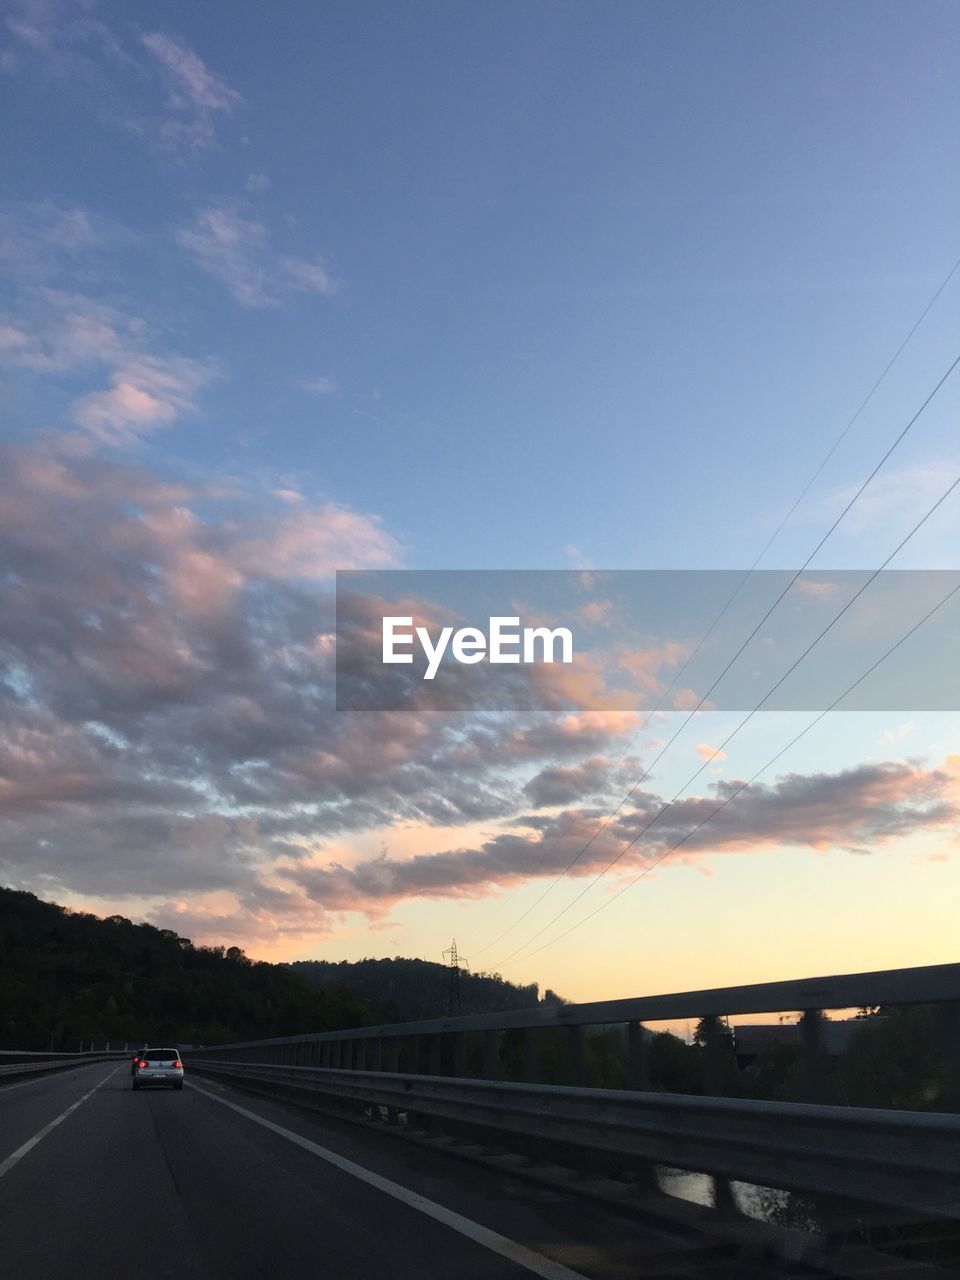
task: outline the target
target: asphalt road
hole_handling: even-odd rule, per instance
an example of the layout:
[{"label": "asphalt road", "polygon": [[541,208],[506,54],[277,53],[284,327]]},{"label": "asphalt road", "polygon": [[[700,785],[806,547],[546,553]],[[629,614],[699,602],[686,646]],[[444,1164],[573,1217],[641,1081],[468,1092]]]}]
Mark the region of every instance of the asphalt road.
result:
[{"label": "asphalt road", "polygon": [[303,1280],[321,1276],[330,1280],[527,1280],[534,1274],[553,1280],[605,1280],[671,1273],[662,1260],[685,1246],[668,1232],[656,1233],[578,1199],[335,1119],[234,1091],[205,1079],[188,1080],[184,1090],[132,1090],[128,1064],[99,1064],[0,1088],[0,1263],[3,1273],[24,1280],[202,1277],[206,1280]]}]

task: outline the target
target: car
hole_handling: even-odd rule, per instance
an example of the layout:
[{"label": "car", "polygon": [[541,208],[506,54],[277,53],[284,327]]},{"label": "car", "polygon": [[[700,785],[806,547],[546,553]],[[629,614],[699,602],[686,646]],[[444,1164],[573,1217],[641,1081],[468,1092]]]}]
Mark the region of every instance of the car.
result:
[{"label": "car", "polygon": [[183,1065],[178,1050],[169,1048],[151,1048],[143,1051],[135,1063],[132,1085],[134,1091],[146,1086],[168,1086],[182,1091],[184,1074]]},{"label": "car", "polygon": [[142,1056],[143,1050],[138,1050],[133,1056],[131,1066],[131,1075],[135,1075],[137,1070],[138,1063]]}]

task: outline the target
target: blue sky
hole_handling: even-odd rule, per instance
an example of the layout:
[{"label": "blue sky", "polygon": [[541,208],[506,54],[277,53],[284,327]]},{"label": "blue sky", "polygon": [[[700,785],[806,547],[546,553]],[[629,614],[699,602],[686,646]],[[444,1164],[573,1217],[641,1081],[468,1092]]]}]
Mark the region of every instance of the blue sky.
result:
[{"label": "blue sky", "polygon": [[[434,747],[419,727],[370,781],[362,733],[318,705],[304,719],[329,749],[283,737],[301,697],[322,700],[330,580],[334,568],[741,568],[750,564],[960,256],[955,4],[457,3],[284,3],[265,9],[171,3],[150,15],[120,4],[29,0],[9,7],[0,41],[0,86],[11,130],[0,185],[2,411],[10,454],[8,521],[15,591],[8,640],[7,776],[11,882],[91,906],[166,919],[176,910],[194,935],[244,941],[259,954],[367,954],[395,946],[432,956],[452,922],[479,940],[511,917],[496,876],[469,891],[410,881],[384,916],[370,881],[332,885],[330,867],[479,849],[522,830],[524,772],[575,767],[562,734],[502,774],[485,754],[463,765],[469,723]],[[763,564],[797,566],[952,361],[960,311],[960,273],[951,281]],[[818,558],[818,567],[875,566],[956,472],[960,374],[944,388]],[[799,749],[790,766],[811,777],[877,763],[910,772],[929,804],[950,805],[932,778],[956,741],[957,716],[857,719]],[[953,500],[916,539],[897,566],[955,568],[959,505]],[[748,731],[716,777],[743,777],[783,743],[786,717],[770,716]],[[906,861],[952,850],[954,816],[945,809],[934,828],[890,817]],[[734,856],[711,882],[726,914],[754,898],[752,857]],[[841,905],[857,878],[814,821],[824,897]],[[637,725],[579,725],[584,760],[618,758]],[[601,996],[571,946],[545,970],[511,972]],[[669,794],[691,772],[698,745],[724,736],[711,724],[663,762],[656,784]],[[765,866],[786,892],[798,860],[779,828],[762,832]],[[544,873],[521,858],[509,891],[540,893]],[[176,771],[174,743],[186,733],[195,746],[194,784]],[[271,796],[252,776],[272,769],[299,781]],[[166,879],[142,868],[182,844]],[[795,969],[816,968],[817,954],[798,949]],[[652,755],[642,731],[633,778]],[[439,800],[408,808],[411,786]],[[53,761],[69,738],[76,760]],[[66,831],[87,833],[71,853]]]}]

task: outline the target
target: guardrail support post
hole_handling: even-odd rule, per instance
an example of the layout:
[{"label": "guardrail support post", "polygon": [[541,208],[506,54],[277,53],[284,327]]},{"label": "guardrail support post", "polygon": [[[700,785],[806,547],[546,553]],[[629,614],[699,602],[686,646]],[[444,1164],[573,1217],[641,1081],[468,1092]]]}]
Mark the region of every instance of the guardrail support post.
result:
[{"label": "guardrail support post", "polygon": [[628,1034],[628,1073],[629,1087],[634,1090],[642,1091],[649,1088],[649,1077],[647,1069],[646,1048],[644,1037],[644,1029],[640,1021],[632,1021],[627,1024]]},{"label": "guardrail support post", "polygon": [[[708,1095],[718,1097],[723,1095],[724,1071],[724,1047],[725,1036],[721,1028],[720,1018],[716,1015],[707,1015],[703,1020],[705,1036],[703,1067],[704,1092]],[[714,1207],[721,1215],[729,1217],[738,1212],[730,1181],[727,1177],[715,1176],[712,1178]]]},{"label": "guardrail support post", "polygon": [[574,1086],[583,1086],[585,1081],[584,1031],[582,1025],[571,1025],[567,1026],[568,1044],[570,1083]]},{"label": "guardrail support post", "polygon": [[521,1052],[522,1056],[522,1077],[525,1083],[539,1083],[539,1048],[537,1038],[537,1030],[532,1027],[525,1027],[522,1032]]},{"label": "guardrail support post", "polygon": [[454,1034],[453,1041],[454,1075],[459,1078],[467,1077],[467,1038],[466,1033],[461,1031]]},{"label": "guardrail support post", "polygon": [[434,1034],[429,1037],[428,1066],[428,1071],[430,1075],[437,1076],[441,1074],[441,1060],[443,1037],[439,1034]]},{"label": "guardrail support post", "polygon": [[708,1015],[703,1020],[705,1036],[703,1067],[703,1083],[705,1093],[710,1096],[725,1096],[725,1068],[728,1064],[729,1036],[721,1024],[721,1019],[716,1015]]},{"label": "guardrail support post", "polygon": [[800,1021],[800,1030],[803,1045],[807,1078],[808,1100],[813,1103],[827,1103],[829,1090],[828,1085],[827,1062],[822,1027],[822,1014],[820,1010],[808,1009],[803,1012]]},{"label": "guardrail support post", "polygon": [[953,1001],[940,1004],[939,1011],[948,1075],[946,1094],[942,1101],[942,1106],[954,1110],[960,1110],[960,1002]]},{"label": "guardrail support post", "polygon": [[393,1036],[388,1040],[387,1047],[387,1070],[394,1074],[399,1072],[400,1058],[400,1040],[398,1036]]},{"label": "guardrail support post", "polygon": [[372,1070],[379,1072],[383,1069],[382,1063],[383,1057],[383,1041],[381,1037],[377,1037],[373,1042],[372,1065]]},{"label": "guardrail support post", "polygon": [[502,1067],[500,1055],[503,1032],[498,1030],[488,1030],[483,1033],[483,1075],[485,1079],[492,1080],[500,1079]]}]

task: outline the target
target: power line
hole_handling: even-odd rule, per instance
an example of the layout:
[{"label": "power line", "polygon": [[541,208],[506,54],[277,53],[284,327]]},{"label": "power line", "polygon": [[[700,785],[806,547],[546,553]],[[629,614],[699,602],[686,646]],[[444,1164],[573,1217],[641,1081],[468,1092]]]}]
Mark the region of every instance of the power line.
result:
[{"label": "power line", "polygon": [[674,852],[685,844],[734,799],[750,786],[832,711],[903,644],[960,591],[959,582],[953,588],[859,677],[747,780],[739,785],[699,823],[684,836],[650,863],[643,871],[590,913],[561,933],[522,958],[527,959],[552,946],[586,923],[615,901],[663,862]]},{"label": "power line", "polygon": [[[612,819],[637,790],[710,697],[717,687],[796,583],[857,501],[935,397],[960,363],[960,354],[952,362],[868,475],[834,520],[802,564],[792,575],[785,586],[701,697],[695,706],[686,716],[641,775],[618,804],[614,810],[581,848],[556,880],[549,886],[547,890],[524,914],[524,919],[570,871],[590,848]],[[690,785],[711,760],[707,759],[687,782],[681,790]],[[793,666],[766,696],[764,702],[793,670]],[[530,940],[499,963],[505,963],[534,939]],[[846,609],[855,601],[872,579],[871,577],[859,593],[847,604]],[[556,916],[533,937],[537,937],[560,916]],[[500,936],[504,936],[516,926],[519,920]],[[762,702],[750,713],[750,717],[762,706]],[[569,905],[575,905],[581,894]],[[732,596],[720,617],[732,601]],[[932,508],[923,519],[932,514]],[[559,914],[564,914],[569,907]]]},{"label": "power line", "polygon": [[539,937],[589,892],[642,836],[675,802],[691,784],[758,712],[776,691],[862,595],[877,577],[960,484],[959,474],[921,518],[889,554],[879,567],[872,572],[854,594],[797,658],[757,704],[741,721],[683,785],[618,853],[614,859],[565,907],[524,944],[498,963],[502,964],[512,959]]},{"label": "power line", "polygon": [[[602,777],[596,788],[586,798],[587,803],[600,794],[616,768],[620,765],[721,621],[851,430],[869,404],[960,267],[960,257],[953,264],[890,359],[800,492],[730,596],[666,688],[653,708],[612,766]],[[520,914],[517,919],[487,944],[475,951],[475,956],[488,951],[511,932],[538,907],[580,860],[647,777],[654,766],[706,699],[706,693],[672,738],[575,856],[535,901]],[[849,509],[848,505],[796,576],[804,570]],[[567,826],[554,836],[546,851],[555,846],[574,828],[572,819]],[[763,624],[768,613],[731,661],[731,665]],[[935,395],[952,370],[952,366],[932,394]],[[853,501],[872,479],[876,471],[867,480]],[[770,613],[779,603],[782,595],[771,608]],[[902,434],[890,449],[897,447]],[[927,406],[925,402],[915,417]],[[877,467],[882,466],[889,452]],[[717,679],[722,679],[729,667]],[[508,900],[516,896],[518,888]]]}]

